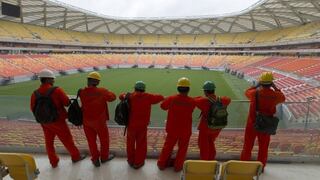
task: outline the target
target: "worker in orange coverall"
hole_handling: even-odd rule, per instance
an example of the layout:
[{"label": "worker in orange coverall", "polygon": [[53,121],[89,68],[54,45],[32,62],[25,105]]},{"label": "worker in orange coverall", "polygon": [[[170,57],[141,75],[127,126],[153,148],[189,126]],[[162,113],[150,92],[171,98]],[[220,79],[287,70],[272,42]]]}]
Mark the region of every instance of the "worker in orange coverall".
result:
[{"label": "worker in orange coverall", "polygon": [[273,116],[276,112],[276,105],[285,101],[285,97],[283,93],[277,88],[273,82],[274,78],[272,72],[265,72],[260,75],[259,83],[256,87],[252,87],[246,90],[245,94],[250,101],[250,107],[245,132],[245,136],[243,148],[240,159],[243,160],[251,160],[251,152],[253,148],[255,139],[257,136],[258,140],[259,148],[257,160],[263,163],[264,168],[267,162],[268,152],[268,148],[270,140],[270,134],[259,132],[255,130],[254,126],[256,119],[256,94],[257,90],[259,93],[258,99],[259,113],[268,116]]},{"label": "worker in orange coverall", "polygon": [[[84,130],[88,143],[91,155],[92,162],[95,167],[99,167],[100,163],[104,163],[114,158],[114,154],[109,154],[109,135],[108,128],[106,123],[109,119],[109,115],[107,102],[111,102],[116,99],[116,95],[105,88],[96,87],[100,84],[101,76],[98,72],[91,72],[87,77],[87,87],[81,90],[79,95],[81,100],[82,105],[83,119],[83,126]],[[98,136],[99,138],[101,147],[99,152],[96,141]]]},{"label": "worker in orange coverall", "polygon": [[[163,100],[164,98],[162,95],[146,93],[145,91],[146,87],[145,83],[142,81],[136,81],[134,88],[134,92],[130,94],[129,98],[130,110],[129,121],[127,135],[127,160],[129,165],[134,168],[138,169],[144,165],[146,157],[147,151],[147,127],[150,121],[151,105],[156,104]],[[125,92],[118,97],[122,100],[124,100],[126,95]]]},{"label": "worker in orange coverall", "polygon": [[[54,141],[55,137],[57,136],[63,144],[71,156],[72,162],[75,163],[85,158],[85,155],[80,155],[78,148],[75,145],[69,128],[66,122],[67,113],[64,107],[70,104],[69,98],[61,88],[57,87],[51,94],[50,97],[57,110],[58,114],[58,118],[53,122],[42,124],[41,125],[44,133],[46,149],[50,163],[52,168],[56,168],[59,162],[59,158],[55,152]],[[47,69],[45,69],[39,72],[39,77],[41,82],[41,86],[35,91],[39,92],[43,96],[52,88],[53,88],[55,76],[53,72]],[[30,108],[33,113],[36,103],[36,97],[34,92],[31,97]]]},{"label": "worker in orange coverall", "polygon": [[[190,80],[184,77],[178,80],[177,87],[179,94],[167,97],[161,104],[161,108],[168,111],[166,126],[166,130],[167,134],[161,153],[158,160],[157,165],[160,170],[164,170],[167,166],[174,166],[174,170],[177,172],[182,170],[184,161],[186,156],[189,143],[190,137],[192,133],[192,113],[196,106],[195,100],[187,95],[190,89]],[[178,150],[175,159],[171,159],[172,152],[174,147],[177,142],[178,144]]]},{"label": "worker in orange coverall", "polygon": [[[208,118],[209,109],[211,105],[211,103],[208,98],[211,98],[216,101],[217,100],[217,96],[215,95],[215,91],[216,87],[214,83],[210,81],[206,81],[203,86],[205,97],[197,97],[195,98],[197,106],[201,111],[201,117],[200,122],[198,127],[199,133],[198,140],[198,144],[200,151],[200,159],[203,160],[214,160],[216,155],[215,143],[214,143],[217,137],[220,133],[222,129],[211,129],[208,127],[207,116]],[[220,97],[219,101],[221,102],[223,106],[227,106],[229,105],[231,101],[229,97],[223,96],[224,97]]]}]

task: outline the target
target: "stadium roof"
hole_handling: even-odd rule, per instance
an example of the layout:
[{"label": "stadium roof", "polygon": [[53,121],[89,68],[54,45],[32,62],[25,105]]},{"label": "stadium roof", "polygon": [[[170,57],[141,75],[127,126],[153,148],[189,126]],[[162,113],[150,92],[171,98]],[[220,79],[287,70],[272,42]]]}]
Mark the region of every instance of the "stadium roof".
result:
[{"label": "stadium roof", "polygon": [[88,11],[52,0],[3,0],[1,1],[21,6],[21,18],[17,18],[0,15],[0,19],[37,25],[63,29],[88,32],[124,34],[197,34],[220,33],[225,33],[244,32],[269,30],[286,27],[296,26],[320,20],[320,0],[262,0],[242,11],[230,14],[224,14],[216,16],[182,17],[176,18],[124,18],[107,16]]}]

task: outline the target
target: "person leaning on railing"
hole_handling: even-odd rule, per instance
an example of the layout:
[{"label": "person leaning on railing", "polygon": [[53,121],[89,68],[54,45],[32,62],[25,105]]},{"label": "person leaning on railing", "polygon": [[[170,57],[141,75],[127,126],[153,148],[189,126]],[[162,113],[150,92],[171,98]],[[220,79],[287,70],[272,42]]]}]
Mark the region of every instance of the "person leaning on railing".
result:
[{"label": "person leaning on railing", "polygon": [[[216,156],[216,154],[215,141],[218,136],[220,133],[223,127],[209,127],[208,124],[208,119],[210,108],[214,108],[217,110],[216,106],[222,106],[226,107],[230,104],[231,100],[229,97],[224,96],[220,97],[221,96],[216,96],[215,91],[216,87],[214,83],[210,81],[206,81],[203,86],[203,90],[205,97],[200,96],[195,98],[195,99],[197,106],[201,111],[201,117],[200,122],[198,126],[199,134],[198,140],[198,144],[200,151],[200,159],[203,160],[214,160]],[[213,107],[212,106],[212,102],[213,104],[214,102]]]},{"label": "person leaning on railing", "polygon": [[[109,153],[109,134],[107,124],[108,119],[109,121],[109,115],[108,106],[107,102],[111,102],[116,99],[116,95],[112,92],[104,88],[98,86],[101,80],[101,75],[97,72],[90,72],[87,77],[87,86],[80,91],[79,96],[82,104],[83,120],[83,127],[88,143],[92,162],[95,167],[100,167],[100,163],[105,163],[113,159],[115,155]],[[100,144],[100,152],[98,149],[96,140],[99,136]]]},{"label": "person leaning on railing", "polygon": [[[276,112],[276,106],[281,103],[285,101],[285,97],[281,90],[277,88],[273,81],[274,80],[272,72],[265,72],[260,75],[259,82],[257,86],[251,87],[246,90],[245,94],[250,101],[250,105],[248,117],[245,132],[244,143],[243,148],[240,159],[243,160],[251,160],[251,152],[253,148],[254,142],[256,137],[258,138],[259,150],[257,160],[263,163],[265,168],[267,160],[268,152],[268,148],[270,140],[270,135],[273,133],[265,132],[261,132],[259,128],[257,128],[257,123],[256,118],[261,116],[263,120],[264,119],[272,120],[273,119],[277,120],[278,119],[274,116]],[[257,104],[257,99],[259,99]]]},{"label": "person leaning on railing", "polygon": [[41,84],[39,88],[31,95],[30,110],[34,113],[37,120],[42,118],[37,117],[36,115],[38,111],[42,111],[43,115],[40,117],[47,117],[49,116],[44,116],[44,114],[52,108],[47,105],[49,104],[41,104],[39,99],[43,99],[46,97],[50,98],[53,103],[53,105],[57,111],[57,118],[50,122],[44,122],[53,116],[51,116],[48,118],[44,118],[43,123],[40,123],[44,133],[46,149],[50,163],[52,168],[56,168],[59,162],[59,158],[55,152],[54,141],[55,137],[57,136],[63,144],[68,151],[72,158],[72,162],[75,163],[82,160],[87,156],[81,155],[78,149],[75,145],[69,128],[66,122],[67,114],[65,107],[69,105],[70,103],[68,96],[65,93],[62,88],[54,87],[55,77],[54,73],[50,70],[44,68],[39,74]]}]

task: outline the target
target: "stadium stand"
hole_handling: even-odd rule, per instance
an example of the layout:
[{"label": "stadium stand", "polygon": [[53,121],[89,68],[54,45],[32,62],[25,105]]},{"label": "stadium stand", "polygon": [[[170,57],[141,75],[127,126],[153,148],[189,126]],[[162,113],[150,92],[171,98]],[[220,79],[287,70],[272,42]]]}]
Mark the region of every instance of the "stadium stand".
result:
[{"label": "stadium stand", "polygon": [[172,59],[171,65],[173,66],[180,67],[188,66],[190,61],[190,57],[191,59],[190,55],[174,55]]},{"label": "stadium stand", "polygon": [[75,69],[71,62],[65,63],[62,59],[54,57],[56,56],[54,55],[31,55],[30,57],[41,63],[46,65],[46,67],[50,69],[50,68],[55,70],[56,71],[65,71]]},{"label": "stadium stand", "polygon": [[33,38],[32,34],[20,24],[19,23],[15,23],[7,21],[1,21],[0,26],[3,30],[7,32],[15,39],[28,40],[26,39],[32,40]]},{"label": "stadium stand", "polygon": [[180,45],[187,45],[191,46],[189,45],[194,45],[195,36],[189,35],[181,35],[177,36],[177,44]]},{"label": "stadium stand", "polygon": [[176,37],[175,35],[158,35],[158,44],[159,46],[166,45],[173,45],[177,42]]},{"label": "stadium stand", "polygon": [[206,67],[211,68],[220,68],[224,66],[224,59],[227,57],[225,56],[209,56],[209,57],[206,63],[205,64]]},{"label": "stadium stand", "polygon": [[203,67],[204,65],[207,61],[209,57],[208,55],[192,55],[191,58],[191,60],[189,64],[190,67]]},{"label": "stadium stand", "polygon": [[138,58],[137,62],[139,65],[146,66],[153,65],[154,63],[154,56],[153,54],[151,55],[139,55]]},{"label": "stadium stand", "polygon": [[[271,139],[269,154],[270,159],[280,161],[284,160],[303,161],[313,159],[319,160],[320,148],[320,133],[319,129],[320,115],[320,61],[319,57],[320,21],[320,9],[318,0],[300,2],[292,0],[270,0],[260,1],[244,11],[226,16],[205,18],[206,17],[185,17],[177,20],[165,19],[140,19],[136,20],[98,16],[94,13],[89,13],[75,7],[71,8],[52,1],[38,0],[37,2],[27,1],[9,0],[15,4],[21,4],[22,18],[15,18],[0,14],[0,84],[6,85],[5,81],[18,82],[37,78],[37,73],[44,68],[52,69],[56,75],[62,75],[79,72],[103,69],[137,67],[151,68],[206,69],[224,71],[232,75],[229,85],[237,84],[238,78],[243,78],[248,81],[256,81],[260,74],[265,71],[272,71],[276,79],[274,83],[284,92],[287,102],[278,107],[282,121],[276,136]],[[4,117],[0,115],[0,147],[13,147],[17,149],[35,149],[45,151],[41,133],[38,126],[34,122],[22,121],[11,121],[10,116]],[[222,159],[233,158],[238,158],[243,146],[244,136],[242,126],[238,129],[223,129],[216,142],[217,157]],[[160,153],[164,140],[165,132],[161,127],[148,129],[148,155],[155,156]],[[124,146],[123,129],[110,124],[110,151],[125,154]],[[198,132],[192,133],[188,155],[198,158],[199,152],[197,141]],[[82,150],[88,149],[84,134],[71,128],[78,146]],[[62,143],[56,143],[60,152]],[[257,149],[255,145],[253,155],[257,155]],[[248,102],[240,100],[242,105]],[[304,126],[305,130],[296,129]],[[264,173],[273,176],[274,174],[268,172]],[[78,19],[73,22],[73,16]],[[288,126],[292,124],[298,126]]]},{"label": "stadium stand", "polygon": [[267,31],[256,32],[228,33],[224,34],[220,33],[213,35],[208,34],[192,35],[183,34],[179,35],[159,35],[155,34],[137,35],[108,34],[106,35],[99,33],[91,33],[72,31],[67,31],[60,29],[50,28],[26,24],[22,24],[8,21],[0,20],[0,37],[5,39],[28,40],[36,40],[57,42],[56,41],[68,43],[72,42],[75,43],[88,44],[93,43],[99,45],[105,44],[106,42],[113,45],[120,45],[135,46],[139,45],[154,46],[171,46],[175,45],[184,46],[211,46],[213,44],[217,45],[240,44],[271,43],[286,42],[292,40],[302,40],[318,38],[320,34],[318,30],[320,23],[316,22],[308,23],[301,26],[271,30]]},{"label": "stadium stand", "polygon": [[48,28],[37,26],[29,25],[25,24],[24,27],[29,31],[30,31],[34,38],[35,39],[43,40],[56,41],[57,39],[57,37],[49,31],[48,32]]},{"label": "stadium stand", "polygon": [[125,64],[132,65],[137,65],[137,63],[138,55],[136,54],[127,54],[123,56],[125,57],[124,58]]},{"label": "stadium stand", "polygon": [[214,40],[215,44],[232,44],[233,41],[236,35],[237,34],[233,34],[232,33],[228,34],[216,34],[214,38]]},{"label": "stadium stand", "polygon": [[123,35],[123,44],[128,45],[139,45],[137,44],[141,43],[140,38],[139,36],[133,35]]},{"label": "stadium stand", "polygon": [[48,67],[46,66],[40,62],[37,61],[33,59],[29,56],[21,55],[9,55],[3,58],[4,59],[8,62],[16,66],[23,68],[28,71],[33,73],[37,73],[46,68]]},{"label": "stadium stand", "polygon": [[7,78],[11,77],[12,78],[16,76],[31,75],[32,75],[32,73],[26,70],[22,67],[20,67],[7,61],[6,58],[8,57],[12,58],[15,56],[12,56],[0,55],[0,67],[1,71],[0,72],[0,76]]},{"label": "stadium stand", "polygon": [[171,55],[157,55],[155,59],[155,65],[160,66],[166,66],[171,64],[171,61],[173,56]]},{"label": "stadium stand", "polygon": [[141,36],[142,43],[145,45],[150,45],[154,46],[158,44],[158,37],[154,35],[143,35],[145,36]]},{"label": "stadium stand", "polygon": [[205,34],[203,35],[196,35],[194,42],[194,44],[201,46],[206,46],[210,45],[213,41],[213,35]]}]

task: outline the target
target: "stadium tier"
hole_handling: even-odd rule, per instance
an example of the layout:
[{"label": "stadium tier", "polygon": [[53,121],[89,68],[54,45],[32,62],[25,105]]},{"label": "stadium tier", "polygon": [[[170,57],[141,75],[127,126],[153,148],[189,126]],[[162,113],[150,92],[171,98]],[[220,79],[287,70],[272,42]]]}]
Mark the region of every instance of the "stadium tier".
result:
[{"label": "stadium tier", "polygon": [[[54,54],[52,55],[0,55],[1,68],[0,75],[4,78],[12,78],[16,76],[32,76],[37,73],[42,69],[46,67],[57,72],[65,72],[69,70],[77,70],[111,66],[125,65],[147,67],[151,65],[160,66],[164,67],[169,66],[180,68],[188,67],[195,68],[205,67],[213,69],[220,69],[229,68],[235,74],[241,74],[250,79],[257,79],[260,74],[265,71],[274,71],[275,83],[286,95],[289,101],[296,101],[294,102],[306,101],[307,96],[320,97],[320,89],[317,84],[314,84],[308,80],[312,80],[319,83],[320,71],[320,58],[275,57],[253,56],[219,56],[197,55],[155,55],[151,54],[147,55],[131,54],[105,54],[101,55],[97,54]],[[288,105],[288,107],[293,113],[295,121],[303,121],[305,117],[306,107],[302,105]],[[320,106],[320,102],[316,101],[311,109],[311,113],[316,117],[320,117],[320,113],[318,110]]]},{"label": "stadium tier", "polygon": [[256,32],[232,33],[202,34],[192,35],[193,34],[169,35],[161,35],[153,34],[139,35],[131,34],[127,35],[121,34],[109,34],[89,33],[51,28],[0,20],[0,39],[8,41],[18,41],[16,40],[31,41],[57,42],[103,45],[108,44],[117,46],[136,46],[140,45],[147,46],[203,46],[220,45],[243,44],[275,43],[308,39],[313,40],[320,37],[318,30],[320,26],[320,22],[313,22],[301,26]]}]

